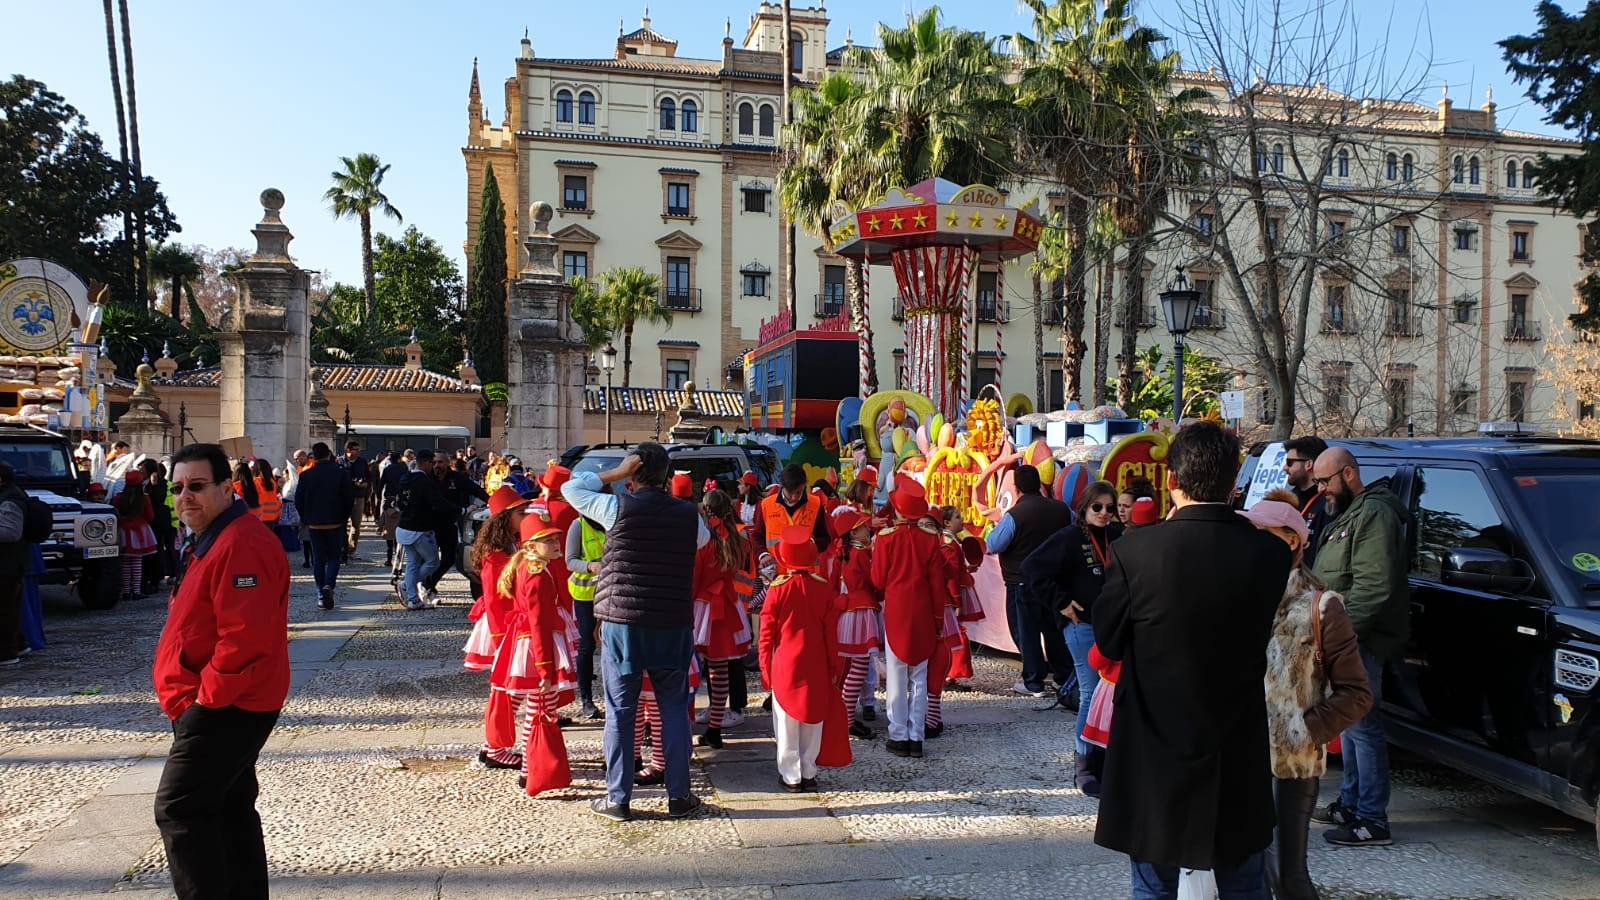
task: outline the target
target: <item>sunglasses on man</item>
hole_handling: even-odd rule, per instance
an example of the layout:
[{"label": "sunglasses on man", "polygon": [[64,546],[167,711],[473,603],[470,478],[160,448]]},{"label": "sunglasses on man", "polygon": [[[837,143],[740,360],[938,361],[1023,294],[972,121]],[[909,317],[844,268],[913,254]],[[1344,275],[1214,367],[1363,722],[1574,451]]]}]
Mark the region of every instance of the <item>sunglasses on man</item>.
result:
[{"label": "sunglasses on man", "polygon": [[197,492],[215,484],[216,482],[196,479],[186,483],[179,481],[170,482],[170,487],[172,494],[176,496],[188,491],[193,492]]}]

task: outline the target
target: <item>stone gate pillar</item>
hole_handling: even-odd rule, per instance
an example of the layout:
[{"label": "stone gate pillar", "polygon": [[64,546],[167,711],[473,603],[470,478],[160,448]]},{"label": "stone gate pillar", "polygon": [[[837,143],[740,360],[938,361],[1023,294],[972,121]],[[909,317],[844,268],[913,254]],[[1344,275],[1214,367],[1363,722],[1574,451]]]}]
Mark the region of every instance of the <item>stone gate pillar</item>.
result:
[{"label": "stone gate pillar", "polygon": [[160,415],[160,399],[152,388],[151,380],[155,372],[147,357],[136,369],[137,386],[130,396],[128,411],[115,422],[117,437],[128,442],[133,452],[152,457],[159,457],[173,451],[169,439],[169,425]]},{"label": "stone gate pillar", "polygon": [[264,217],[253,230],[257,245],[255,253],[229,277],[239,293],[236,307],[224,310],[218,336],[221,352],[220,438],[249,436],[255,455],[277,465],[308,439],[309,342],[307,294],[310,274],[296,266],[286,250],[293,236],[278,216],[285,199],[280,191],[271,187],[260,194]]},{"label": "stone gate pillar", "polygon": [[556,258],[557,244],[547,230],[553,214],[550,204],[538,200],[529,207],[534,230],[524,241],[527,262],[510,287],[509,304],[507,450],[522,456],[526,464],[536,469],[582,439],[584,369],[586,352],[579,327],[571,320],[570,305],[573,291],[565,282]]}]

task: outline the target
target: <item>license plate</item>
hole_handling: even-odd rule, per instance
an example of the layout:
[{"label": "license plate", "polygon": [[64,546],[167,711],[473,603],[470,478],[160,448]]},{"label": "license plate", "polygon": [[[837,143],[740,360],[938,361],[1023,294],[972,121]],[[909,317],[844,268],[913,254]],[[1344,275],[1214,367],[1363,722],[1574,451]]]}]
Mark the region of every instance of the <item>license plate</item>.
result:
[{"label": "license plate", "polygon": [[85,548],[83,552],[84,558],[88,559],[111,558],[119,555],[119,548],[116,546],[104,546],[100,547]]}]

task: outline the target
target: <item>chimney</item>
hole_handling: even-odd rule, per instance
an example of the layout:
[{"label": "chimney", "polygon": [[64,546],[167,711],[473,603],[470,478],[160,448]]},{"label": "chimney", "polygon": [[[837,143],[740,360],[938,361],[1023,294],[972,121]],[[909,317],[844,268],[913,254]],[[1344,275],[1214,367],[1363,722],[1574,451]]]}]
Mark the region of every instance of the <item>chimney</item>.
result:
[{"label": "chimney", "polygon": [[410,341],[405,349],[406,355],[405,368],[414,370],[422,368],[422,348],[413,329],[410,335]]},{"label": "chimney", "polygon": [[479,385],[481,382],[473,364],[470,352],[468,352],[456,369],[457,376],[460,380],[473,385]]},{"label": "chimney", "polygon": [[1497,108],[1494,98],[1492,84],[1486,88],[1486,100],[1482,107],[1487,119],[1487,127],[1491,130],[1497,130],[1496,115]]},{"label": "chimney", "polygon": [[154,362],[154,369],[158,377],[165,379],[169,379],[174,376],[178,368],[177,364],[170,351],[170,343],[164,343],[161,357]]},{"label": "chimney", "polygon": [[534,53],[527,28],[525,28],[525,32],[521,42],[520,59],[534,59]]},{"label": "chimney", "polygon": [[1448,127],[1449,113],[1452,107],[1451,101],[1449,97],[1449,86],[1446,82],[1442,87],[1441,99],[1438,102],[1438,108],[1439,112],[1438,119],[1439,125],[1443,128]]}]

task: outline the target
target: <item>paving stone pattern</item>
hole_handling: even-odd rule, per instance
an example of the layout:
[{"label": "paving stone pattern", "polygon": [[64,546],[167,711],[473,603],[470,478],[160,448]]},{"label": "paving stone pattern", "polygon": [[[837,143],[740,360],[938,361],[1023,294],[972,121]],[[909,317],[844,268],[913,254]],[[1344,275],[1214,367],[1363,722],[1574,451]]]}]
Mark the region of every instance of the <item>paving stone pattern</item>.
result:
[{"label": "paving stone pattern", "polygon": [[[724,750],[696,749],[692,784],[707,806],[687,821],[668,820],[661,788],[637,790],[634,823],[611,824],[582,811],[604,789],[600,730],[584,722],[567,730],[574,786],[533,800],[515,789],[516,774],[475,763],[487,678],[459,666],[470,597],[463,577],[447,576],[438,608],[407,612],[390,593],[386,570],[361,561],[343,570],[339,609],[319,611],[309,577],[296,561],[290,618],[295,677],[291,698],[260,761],[261,803],[275,896],[421,898],[822,898],[1111,897],[1127,895],[1127,861],[1092,843],[1097,804],[1071,788],[1071,715],[1009,692],[1017,667],[1007,658],[979,656],[972,691],[944,693],[946,731],[918,762],[887,755],[880,714],[877,741],[855,741],[851,767],[821,773],[819,794],[792,795],[779,790],[758,675],[751,676],[752,704],[746,724],[727,730]],[[53,593],[47,595],[50,648],[0,676],[0,897],[78,897],[106,891],[139,900],[172,895],[149,805],[171,733],[150,689],[149,668],[166,598],[153,597],[94,614]],[[1311,870],[1327,898],[1600,897],[1600,858],[1589,826],[1438,766],[1397,755],[1393,847],[1355,851],[1326,848],[1314,833]]]}]

